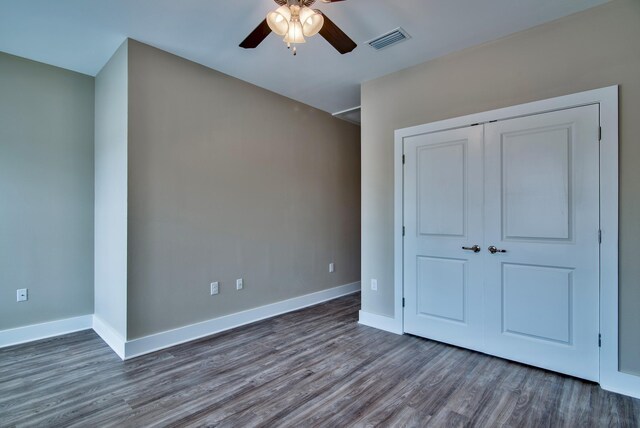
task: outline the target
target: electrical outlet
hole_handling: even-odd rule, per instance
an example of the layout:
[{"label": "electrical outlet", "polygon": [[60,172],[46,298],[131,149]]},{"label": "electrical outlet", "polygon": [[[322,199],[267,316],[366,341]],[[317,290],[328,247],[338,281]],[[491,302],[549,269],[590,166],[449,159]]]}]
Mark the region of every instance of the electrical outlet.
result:
[{"label": "electrical outlet", "polygon": [[371,279],[371,290],[376,291],[377,291],[378,287],[377,279]]},{"label": "electrical outlet", "polygon": [[219,294],[219,282],[212,282],[210,285],[210,293],[211,295],[215,295]]},{"label": "electrical outlet", "polygon": [[332,261],[329,265],[329,272],[332,273],[335,271],[335,265]]},{"label": "electrical outlet", "polygon": [[243,279],[241,278],[236,280],[236,289],[238,290],[242,290],[243,288]]},{"label": "electrical outlet", "polygon": [[28,289],[24,288],[26,289],[18,289],[17,292],[17,302],[26,301],[28,300]]}]

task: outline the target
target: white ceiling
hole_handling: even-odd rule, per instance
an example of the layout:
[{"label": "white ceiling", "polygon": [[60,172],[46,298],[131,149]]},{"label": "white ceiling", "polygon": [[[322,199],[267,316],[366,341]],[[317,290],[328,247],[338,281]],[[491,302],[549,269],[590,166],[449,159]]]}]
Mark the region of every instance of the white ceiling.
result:
[{"label": "white ceiling", "polygon": [[[333,113],[360,105],[360,83],[468,47],[499,38],[603,3],[608,0],[352,0],[331,4],[316,2],[315,8],[320,9],[360,45],[351,54],[341,55],[317,34],[300,47],[294,58],[279,38],[272,33],[257,49],[245,50],[237,46],[276,5],[271,0],[0,0],[0,51],[95,76],[127,36],[133,38],[326,111]],[[367,41],[400,26],[412,36],[410,40],[380,51],[375,51],[366,45]]]}]

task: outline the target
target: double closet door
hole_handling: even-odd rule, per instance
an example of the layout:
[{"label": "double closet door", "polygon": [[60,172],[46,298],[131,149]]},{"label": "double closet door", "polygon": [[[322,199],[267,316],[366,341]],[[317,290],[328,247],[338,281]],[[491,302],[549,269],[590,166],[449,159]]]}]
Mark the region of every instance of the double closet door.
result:
[{"label": "double closet door", "polygon": [[591,380],[599,380],[599,109],[597,104],[405,138],[404,193],[404,331],[409,333]]}]

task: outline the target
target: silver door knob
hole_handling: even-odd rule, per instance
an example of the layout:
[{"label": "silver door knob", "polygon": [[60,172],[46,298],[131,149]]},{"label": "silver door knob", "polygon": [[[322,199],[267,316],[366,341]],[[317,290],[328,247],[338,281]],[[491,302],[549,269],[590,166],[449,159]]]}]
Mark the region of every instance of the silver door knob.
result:
[{"label": "silver door knob", "polygon": [[490,246],[489,245],[488,250],[491,254],[500,253],[506,253],[507,251],[503,249],[498,249],[498,248],[494,246]]},{"label": "silver door knob", "polygon": [[474,251],[472,252],[477,253],[481,251],[481,249],[479,245],[474,245],[470,247],[462,247],[463,250]]}]

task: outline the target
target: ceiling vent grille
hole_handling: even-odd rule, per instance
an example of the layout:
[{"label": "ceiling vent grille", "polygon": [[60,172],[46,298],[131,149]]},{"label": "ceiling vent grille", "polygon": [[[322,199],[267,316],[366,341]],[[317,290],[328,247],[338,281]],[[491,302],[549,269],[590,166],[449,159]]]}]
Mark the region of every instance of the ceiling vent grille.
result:
[{"label": "ceiling vent grille", "polygon": [[372,40],[367,43],[376,50],[380,50],[391,46],[401,42],[409,39],[410,37],[406,31],[399,27]]}]

